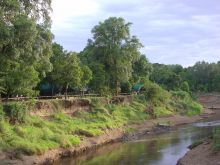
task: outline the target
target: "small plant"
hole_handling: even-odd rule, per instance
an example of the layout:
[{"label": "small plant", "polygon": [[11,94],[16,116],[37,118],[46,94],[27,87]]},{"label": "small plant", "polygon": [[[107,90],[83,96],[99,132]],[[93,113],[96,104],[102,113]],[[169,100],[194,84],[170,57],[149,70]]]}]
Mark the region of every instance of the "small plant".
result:
[{"label": "small plant", "polygon": [[187,148],[192,149],[198,146],[204,142],[201,140],[197,140],[195,141]]},{"label": "small plant", "polygon": [[4,104],[3,109],[4,112],[6,117],[10,119],[9,120],[11,124],[15,124],[16,122],[23,123],[24,123],[27,116],[27,107],[24,103],[20,102],[14,102],[10,103]]}]

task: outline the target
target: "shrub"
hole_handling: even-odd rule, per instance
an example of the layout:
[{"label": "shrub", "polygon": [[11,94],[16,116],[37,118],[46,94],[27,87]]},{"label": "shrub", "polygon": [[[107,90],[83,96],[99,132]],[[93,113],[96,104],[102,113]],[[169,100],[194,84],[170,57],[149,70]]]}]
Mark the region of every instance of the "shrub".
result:
[{"label": "shrub", "polygon": [[188,93],[184,91],[172,91],[171,93],[173,97],[179,98],[182,99],[186,99],[190,98],[190,97],[189,93]]},{"label": "shrub", "polygon": [[154,103],[158,103],[160,102],[165,103],[169,98],[170,97],[168,92],[160,87],[160,86],[154,83],[148,83],[147,86],[145,86],[146,91],[144,93],[146,100],[148,100]]},{"label": "shrub", "polygon": [[4,119],[4,115],[3,106],[0,102],[0,121]]},{"label": "shrub", "polygon": [[215,151],[219,151],[220,149],[220,127],[216,127],[215,129],[214,127],[213,136],[213,150]]},{"label": "shrub", "polygon": [[5,116],[9,118],[10,123],[15,124],[17,122],[21,123],[25,122],[25,120],[27,116],[27,107],[24,103],[20,102],[14,102],[10,103],[4,104],[3,108],[5,115]]}]

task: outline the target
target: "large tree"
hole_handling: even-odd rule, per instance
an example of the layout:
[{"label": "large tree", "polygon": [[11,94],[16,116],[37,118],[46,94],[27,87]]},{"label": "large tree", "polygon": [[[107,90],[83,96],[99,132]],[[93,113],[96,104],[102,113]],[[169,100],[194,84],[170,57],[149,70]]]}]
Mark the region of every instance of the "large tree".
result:
[{"label": "large tree", "polygon": [[81,68],[80,63],[81,65],[80,60],[78,57],[77,53],[64,51],[63,47],[56,43],[54,43],[53,46],[53,56],[51,57],[51,61],[53,65],[53,69],[51,73],[49,73],[47,78],[54,84],[58,85],[60,88],[64,88],[65,90],[65,98],[67,98],[67,92],[69,87],[80,87],[82,78],[84,78],[84,86],[87,82],[86,79],[87,74],[91,74],[89,73],[85,73],[85,75],[83,75],[83,71]]},{"label": "large tree", "polygon": [[50,18],[51,4],[51,0],[37,0],[33,1],[21,0],[2,0],[0,3],[0,66],[0,72],[4,72],[3,81],[3,86],[8,96],[15,94],[20,94],[31,95],[37,92],[32,91],[39,81],[41,77],[45,76],[46,73],[52,69],[49,59],[51,54],[51,50],[52,34],[50,31],[50,25],[51,23]]},{"label": "large tree", "polygon": [[140,81],[141,78],[149,78],[151,71],[152,73],[153,68],[151,64],[149,62],[145,55],[141,55],[139,60],[136,61],[133,65],[133,76],[132,76],[134,83],[138,83],[136,82]]},{"label": "large tree", "polygon": [[114,90],[116,94],[118,94],[121,81],[122,82],[127,82],[132,75],[132,65],[140,56],[139,50],[142,46],[138,39],[134,36],[130,36],[130,27],[131,23],[127,22],[122,18],[111,17],[103,22],[101,22],[92,29],[93,40],[89,40],[88,44],[84,51],[87,55],[85,56],[91,56],[88,58],[97,63],[99,63],[104,66],[104,71],[109,75],[109,79],[107,80],[106,85]]}]

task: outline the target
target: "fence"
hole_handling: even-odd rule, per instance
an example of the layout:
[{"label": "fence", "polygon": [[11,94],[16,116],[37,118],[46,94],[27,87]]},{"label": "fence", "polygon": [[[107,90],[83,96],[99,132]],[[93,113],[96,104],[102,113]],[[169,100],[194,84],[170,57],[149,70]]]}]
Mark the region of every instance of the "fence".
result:
[{"label": "fence", "polygon": [[[23,101],[31,99],[45,100],[58,99],[65,99],[65,95],[56,95],[52,96],[46,96],[30,97],[17,97],[5,98],[1,98],[0,97],[1,101],[5,102],[6,101]],[[83,98],[98,97],[104,97],[99,94],[85,94],[83,95],[67,95],[68,100],[69,99],[72,98],[70,99],[79,98]],[[120,96],[128,96],[132,94],[128,93],[120,93],[119,97]]]}]

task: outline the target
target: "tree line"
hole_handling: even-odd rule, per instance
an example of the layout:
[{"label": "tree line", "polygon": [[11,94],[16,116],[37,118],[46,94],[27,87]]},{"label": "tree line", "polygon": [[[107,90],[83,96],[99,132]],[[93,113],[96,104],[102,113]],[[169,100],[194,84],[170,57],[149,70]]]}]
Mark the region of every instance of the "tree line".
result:
[{"label": "tree line", "polygon": [[50,17],[51,7],[51,0],[38,0],[34,1],[18,0],[4,0],[0,2],[0,92],[2,96],[9,97],[18,95],[29,96],[34,96],[42,94],[43,89],[48,88],[51,95],[59,93],[66,93],[70,90],[78,92],[83,92],[88,91],[102,95],[117,94],[121,92],[130,93],[134,85],[138,83],[143,83],[150,80],[157,83],[168,90],[201,91],[220,91],[220,62],[215,63],[197,62],[194,66],[186,68],[178,65],[151,64],[146,57],[140,50],[143,46],[137,37],[130,34],[131,23],[124,20],[123,18],[111,17],[99,23],[91,29],[92,37],[88,41],[83,51],[78,53],[66,51],[59,43],[53,43],[54,36],[51,32],[51,21]]},{"label": "tree line", "polygon": [[220,61],[216,63],[210,63],[203,61],[202,62],[198,62],[194,65],[186,68],[184,68],[180,65],[169,65],[157,64],[153,64],[153,71],[150,76],[150,80],[159,84],[163,87],[168,90],[176,90],[181,89],[185,91],[199,92],[220,92]]}]

